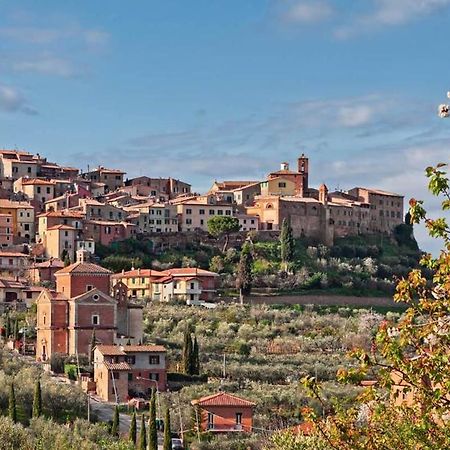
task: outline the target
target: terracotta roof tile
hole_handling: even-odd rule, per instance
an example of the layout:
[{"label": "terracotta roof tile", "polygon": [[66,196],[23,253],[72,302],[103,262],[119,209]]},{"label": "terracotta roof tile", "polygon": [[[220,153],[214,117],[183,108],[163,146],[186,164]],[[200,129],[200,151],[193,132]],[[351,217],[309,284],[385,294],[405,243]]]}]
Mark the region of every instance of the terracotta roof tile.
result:
[{"label": "terracotta roof tile", "polygon": [[125,353],[121,348],[120,346],[114,345],[97,345],[96,348],[98,350],[104,355],[111,356],[118,356],[125,355]]},{"label": "terracotta roof tile", "polygon": [[120,370],[127,371],[132,370],[132,369],[129,364],[125,362],[115,363],[111,363],[104,361],[103,364],[110,370],[112,370],[117,371],[115,370],[122,371]]},{"label": "terracotta roof tile", "polygon": [[240,407],[245,406],[252,407],[256,405],[256,404],[250,401],[241,398],[231,394],[223,392],[220,392],[209,396],[203,397],[197,400],[193,400],[191,403],[192,405],[207,406],[235,406]]},{"label": "terracotta roof tile", "polygon": [[70,265],[56,272],[55,275],[56,276],[68,273],[87,274],[85,273],[91,274],[95,273],[96,274],[111,274],[111,271],[101,266],[97,265],[93,263],[85,262],[77,262]]}]

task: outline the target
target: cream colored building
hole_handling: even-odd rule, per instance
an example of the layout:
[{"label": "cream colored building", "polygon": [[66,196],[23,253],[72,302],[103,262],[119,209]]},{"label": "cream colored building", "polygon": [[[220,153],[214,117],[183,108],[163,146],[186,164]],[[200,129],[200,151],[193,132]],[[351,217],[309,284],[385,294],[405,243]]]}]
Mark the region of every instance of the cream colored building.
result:
[{"label": "cream colored building", "polygon": [[216,216],[233,216],[233,207],[230,203],[218,201],[214,195],[207,195],[194,198],[176,204],[179,217],[179,231],[192,231],[199,229],[206,231],[208,230],[208,220]]},{"label": "cream colored building", "polygon": [[75,260],[75,255],[77,250],[76,241],[80,230],[68,225],[56,225],[46,230],[45,238],[43,243],[45,250],[45,256],[48,258],[61,258],[64,249],[73,263]]},{"label": "cream colored building", "polygon": [[40,210],[44,209],[44,204],[55,197],[55,181],[51,180],[45,180],[34,178],[24,178],[22,177],[15,181],[13,185],[13,189],[15,193],[23,193],[26,197],[30,201],[34,202],[35,207],[39,207]]},{"label": "cream colored building", "polygon": [[27,202],[13,201],[4,199],[0,199],[0,214],[7,214],[11,215],[12,221],[13,242],[16,243],[30,242],[35,236],[35,211],[32,205]]},{"label": "cream colored building", "polygon": [[177,206],[166,203],[162,203],[146,202],[147,203],[137,204],[124,209],[132,214],[126,220],[136,225],[139,233],[157,233],[178,232],[178,223]]}]

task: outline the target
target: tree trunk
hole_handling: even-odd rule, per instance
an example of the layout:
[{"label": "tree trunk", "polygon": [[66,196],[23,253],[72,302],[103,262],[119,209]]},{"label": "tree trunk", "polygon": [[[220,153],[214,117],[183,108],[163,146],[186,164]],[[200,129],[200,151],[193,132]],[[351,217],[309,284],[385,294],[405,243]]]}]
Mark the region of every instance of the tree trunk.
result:
[{"label": "tree trunk", "polygon": [[227,249],[229,241],[229,235],[227,235],[229,234],[225,235],[225,241],[222,251],[222,253],[225,253]]}]

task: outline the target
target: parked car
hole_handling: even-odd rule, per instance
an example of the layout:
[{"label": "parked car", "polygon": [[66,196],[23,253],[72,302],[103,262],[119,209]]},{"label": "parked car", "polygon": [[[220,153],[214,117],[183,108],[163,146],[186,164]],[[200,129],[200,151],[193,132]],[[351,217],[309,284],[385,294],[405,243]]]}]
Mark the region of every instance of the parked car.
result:
[{"label": "parked car", "polygon": [[178,438],[172,438],[171,442],[172,446],[172,450],[184,450],[184,446],[182,440]]}]

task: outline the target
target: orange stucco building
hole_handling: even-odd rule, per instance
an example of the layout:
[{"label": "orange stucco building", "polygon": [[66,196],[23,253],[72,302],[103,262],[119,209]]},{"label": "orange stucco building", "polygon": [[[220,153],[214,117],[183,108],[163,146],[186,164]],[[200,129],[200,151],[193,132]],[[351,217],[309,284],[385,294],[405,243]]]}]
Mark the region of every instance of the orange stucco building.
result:
[{"label": "orange stucco building", "polygon": [[221,392],[190,402],[196,409],[197,426],[203,431],[207,431],[219,433],[228,432],[251,432],[253,425],[253,412],[256,404],[252,402],[228,393]]}]

